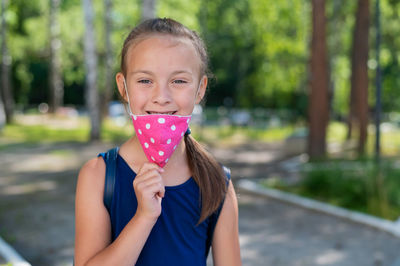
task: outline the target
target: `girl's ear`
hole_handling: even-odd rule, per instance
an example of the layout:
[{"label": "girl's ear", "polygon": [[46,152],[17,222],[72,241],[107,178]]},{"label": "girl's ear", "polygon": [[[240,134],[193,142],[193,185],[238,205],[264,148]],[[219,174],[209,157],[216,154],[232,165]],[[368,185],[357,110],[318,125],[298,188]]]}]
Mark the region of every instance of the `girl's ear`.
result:
[{"label": "girl's ear", "polygon": [[196,95],[196,99],[195,103],[197,104],[201,103],[200,102],[203,98],[205,94],[207,86],[208,80],[207,76],[205,75],[201,78],[200,85],[198,91]]},{"label": "girl's ear", "polygon": [[124,75],[120,72],[119,71],[116,75],[116,81],[118,89],[119,92],[123,100],[124,99],[127,103],[126,90],[125,92]]}]

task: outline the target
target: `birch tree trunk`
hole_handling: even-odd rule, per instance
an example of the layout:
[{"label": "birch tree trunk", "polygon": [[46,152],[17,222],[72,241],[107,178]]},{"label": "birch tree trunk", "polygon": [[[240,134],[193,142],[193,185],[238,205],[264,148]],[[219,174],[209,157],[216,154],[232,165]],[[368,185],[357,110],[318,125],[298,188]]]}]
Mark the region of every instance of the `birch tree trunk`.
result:
[{"label": "birch tree trunk", "polygon": [[147,19],[155,18],[156,14],[156,0],[142,0],[142,11],[141,20],[143,21]]},{"label": "birch tree trunk", "polygon": [[108,105],[112,98],[114,85],[113,76],[113,63],[112,46],[111,42],[112,22],[112,4],[111,0],[104,0],[104,10],[105,32],[105,81],[104,96],[103,100],[104,102],[102,111],[103,115],[108,115]]},{"label": "birch tree trunk", "polygon": [[84,15],[85,26],[84,41],[85,66],[86,74],[86,84],[85,97],[87,108],[89,114],[91,125],[90,140],[100,140],[100,135],[101,119],[99,103],[99,95],[97,85],[96,83],[97,79],[97,62],[98,62],[95,45],[96,39],[95,40],[94,19],[93,20],[94,13],[93,8],[91,0],[82,0]]},{"label": "birch tree trunk", "polygon": [[351,125],[349,130],[351,133],[351,127],[356,127],[358,130],[358,151],[359,155],[363,155],[365,151],[365,145],[367,138],[368,112],[368,66],[367,68],[369,46],[368,43],[370,13],[369,10],[369,0],[358,0],[358,5],[356,15],[356,20],[353,37],[352,60],[351,92],[350,121]]},{"label": "birch tree trunk", "polygon": [[316,158],[323,157],[326,152],[326,129],[329,118],[328,93],[329,90],[328,81],[329,76],[328,71],[328,65],[326,39],[326,27],[325,4],[325,0],[312,0],[312,23],[313,27],[312,36],[311,59],[311,78],[310,83],[311,91],[309,99],[309,128],[308,151],[310,158]]},{"label": "birch tree trunk", "polygon": [[3,99],[5,118],[6,116],[6,123],[11,123],[13,119],[14,103],[11,86],[10,74],[10,70],[12,59],[8,52],[7,41],[7,24],[5,19],[5,15],[8,4],[8,0],[1,0],[1,49],[2,53],[1,66],[1,98]]},{"label": "birch tree trunk", "polygon": [[63,104],[64,91],[62,78],[61,75],[60,50],[61,46],[60,33],[60,27],[58,17],[59,10],[60,0],[50,0],[50,9],[49,24],[50,46],[50,76],[49,83],[50,92],[49,111],[52,113],[56,112],[58,108],[62,106]]},{"label": "birch tree trunk", "polygon": [[0,92],[0,133],[3,128],[6,122],[6,118],[5,113],[4,106],[1,94]]}]

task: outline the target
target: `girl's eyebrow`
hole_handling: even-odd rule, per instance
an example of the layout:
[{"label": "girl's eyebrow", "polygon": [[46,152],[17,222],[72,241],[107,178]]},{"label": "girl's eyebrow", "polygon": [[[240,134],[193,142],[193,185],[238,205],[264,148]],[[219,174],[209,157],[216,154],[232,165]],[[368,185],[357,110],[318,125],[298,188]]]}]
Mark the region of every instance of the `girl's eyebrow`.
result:
[{"label": "girl's eyebrow", "polygon": [[132,75],[140,73],[149,74],[149,75],[153,75],[153,72],[145,70],[137,70],[130,73]]},{"label": "girl's eyebrow", "polygon": [[192,72],[188,70],[176,70],[178,71],[175,71],[171,74],[173,75],[180,74],[184,73],[183,74],[187,73],[185,74],[190,74],[191,76]]},{"label": "girl's eyebrow", "polygon": [[[154,73],[150,71],[146,70],[135,70],[137,71],[133,71],[129,74],[132,75],[134,75],[140,73],[142,73],[150,75],[154,75]],[[177,70],[173,72],[172,71],[171,75],[182,74],[186,74],[184,73],[192,75],[192,71],[188,70]]]}]

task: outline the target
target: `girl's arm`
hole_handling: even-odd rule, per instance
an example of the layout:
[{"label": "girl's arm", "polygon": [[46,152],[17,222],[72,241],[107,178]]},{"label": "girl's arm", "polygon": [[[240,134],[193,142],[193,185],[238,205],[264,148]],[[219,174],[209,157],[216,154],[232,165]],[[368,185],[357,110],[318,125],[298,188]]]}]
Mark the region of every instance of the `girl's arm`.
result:
[{"label": "girl's arm", "polygon": [[227,194],[225,199],[224,204],[217,222],[216,227],[214,233],[212,245],[212,250],[214,266],[219,266],[228,265],[233,266],[242,265],[241,261],[239,240],[238,219],[238,205],[235,191],[232,183],[230,180]]},{"label": "girl's arm", "polygon": [[[139,208],[135,215],[122,231],[116,240],[111,245],[111,227],[109,215],[103,203],[103,199],[105,176],[105,163],[101,157],[92,160],[83,166],[79,174],[76,195],[75,217],[76,221],[75,254],[75,265],[131,265],[135,264],[140,253],[157,219],[157,215],[152,216],[145,212],[139,212]],[[145,183],[150,180],[152,184],[142,185],[140,189],[142,193],[138,195],[143,196],[143,191],[148,192],[152,190],[160,190],[154,184],[156,179],[159,180],[154,172],[155,168],[148,165],[146,171],[141,180],[145,179]],[[154,197],[154,193],[147,193],[149,196]],[[161,200],[159,202],[161,206]]]}]

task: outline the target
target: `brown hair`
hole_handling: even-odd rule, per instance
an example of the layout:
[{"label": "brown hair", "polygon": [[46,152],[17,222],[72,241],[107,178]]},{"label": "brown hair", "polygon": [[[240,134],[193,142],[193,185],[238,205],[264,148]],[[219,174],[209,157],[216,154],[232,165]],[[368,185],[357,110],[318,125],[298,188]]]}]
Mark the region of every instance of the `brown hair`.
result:
[{"label": "brown hair", "polygon": [[[189,166],[193,177],[200,189],[201,213],[198,223],[199,224],[216,211],[224,199],[227,189],[227,179],[221,165],[215,159],[209,152],[203,148],[201,144],[197,142],[194,138],[186,133],[184,138]],[[186,38],[190,40],[195,48],[200,58],[201,63],[200,70],[200,78],[204,75],[210,76],[211,74],[208,69],[208,57],[204,43],[197,33],[187,28],[180,23],[172,19],[166,18],[155,18],[146,20],[134,28],[129,34],[124,43],[121,53],[121,71],[125,76],[127,70],[125,60],[128,51],[131,46],[136,44],[147,37],[154,34],[162,34],[180,38]]]}]

